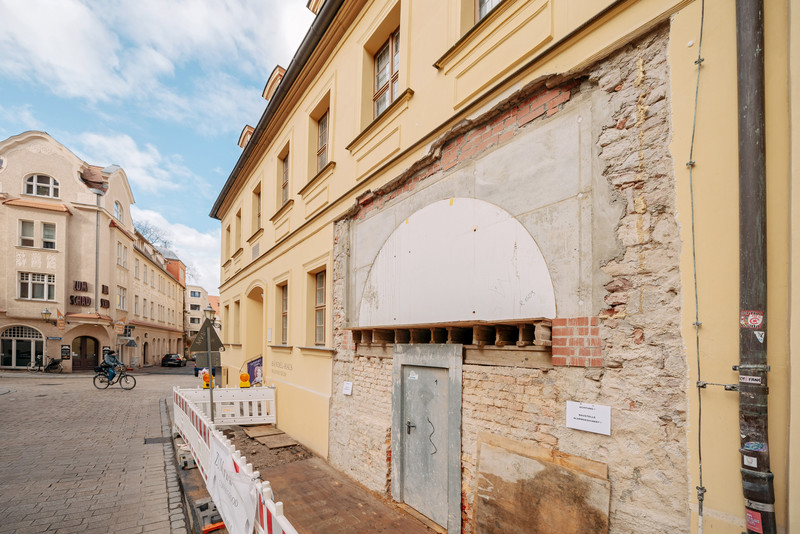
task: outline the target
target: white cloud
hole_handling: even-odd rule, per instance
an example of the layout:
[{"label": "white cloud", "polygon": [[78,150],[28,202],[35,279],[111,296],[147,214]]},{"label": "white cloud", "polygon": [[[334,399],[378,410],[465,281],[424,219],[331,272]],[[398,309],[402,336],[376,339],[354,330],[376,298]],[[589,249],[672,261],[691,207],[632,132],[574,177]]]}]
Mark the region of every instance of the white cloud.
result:
[{"label": "white cloud", "polygon": [[137,208],[134,204],[131,208],[131,215],[135,221],[148,222],[163,230],[173,249],[184,264],[191,267],[197,274],[197,280],[190,283],[202,286],[211,294],[218,294],[220,271],[220,230],[216,229],[205,233],[185,225],[168,221],[162,214],[151,210],[144,210]]},{"label": "white cloud", "polygon": [[5,137],[27,130],[43,130],[43,126],[41,122],[33,116],[31,105],[6,107],[0,106],[0,133]]},{"label": "white cloud", "polygon": [[[123,99],[138,106],[142,112],[186,124],[193,124],[206,135],[240,130],[244,123],[257,121],[265,102],[259,101],[261,85],[277,63],[287,66],[313,18],[304,0],[261,1],[245,0],[48,0],[0,0],[4,23],[0,38],[0,68],[7,76],[38,84],[57,95],[94,102],[110,102]],[[242,83],[240,77],[255,81]]]},{"label": "white cloud", "polygon": [[89,163],[102,166],[116,164],[122,167],[132,185],[138,190],[154,193],[178,189],[186,177],[195,178],[189,169],[176,157],[164,157],[155,146],[148,144],[143,148],[139,147],[134,139],[124,134],[105,135],[97,133],[81,133],[76,140],[76,154]]}]

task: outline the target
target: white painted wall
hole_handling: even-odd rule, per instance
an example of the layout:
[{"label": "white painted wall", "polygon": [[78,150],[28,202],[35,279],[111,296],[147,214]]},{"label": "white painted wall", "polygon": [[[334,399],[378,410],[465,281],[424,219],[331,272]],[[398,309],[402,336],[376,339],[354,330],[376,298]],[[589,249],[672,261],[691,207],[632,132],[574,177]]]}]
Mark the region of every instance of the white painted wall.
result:
[{"label": "white painted wall", "polygon": [[412,214],[396,228],[381,248],[368,274],[360,304],[358,325],[363,326],[409,325],[443,322],[487,320],[492,321],[556,316],[556,309],[553,285],[543,256],[530,234],[515,218],[497,206],[478,199],[458,197],[435,202]]}]

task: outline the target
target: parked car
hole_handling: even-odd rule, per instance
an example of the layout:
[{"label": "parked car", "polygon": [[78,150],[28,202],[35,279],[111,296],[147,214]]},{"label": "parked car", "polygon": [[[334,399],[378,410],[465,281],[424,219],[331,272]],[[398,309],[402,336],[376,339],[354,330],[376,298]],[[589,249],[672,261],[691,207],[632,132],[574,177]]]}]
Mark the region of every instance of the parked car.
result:
[{"label": "parked car", "polygon": [[186,360],[179,354],[165,354],[161,361],[161,366],[186,366]]}]

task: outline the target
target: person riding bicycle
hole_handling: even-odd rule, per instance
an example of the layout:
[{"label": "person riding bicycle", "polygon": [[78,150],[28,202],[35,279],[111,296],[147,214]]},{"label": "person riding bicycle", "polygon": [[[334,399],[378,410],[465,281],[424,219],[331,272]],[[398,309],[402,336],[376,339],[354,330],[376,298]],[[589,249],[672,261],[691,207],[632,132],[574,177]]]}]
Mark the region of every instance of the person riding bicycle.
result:
[{"label": "person riding bicycle", "polygon": [[117,359],[117,355],[115,351],[112,350],[105,353],[103,357],[103,366],[107,368],[108,381],[111,382],[116,375],[115,367],[119,365],[123,365],[121,361]]}]

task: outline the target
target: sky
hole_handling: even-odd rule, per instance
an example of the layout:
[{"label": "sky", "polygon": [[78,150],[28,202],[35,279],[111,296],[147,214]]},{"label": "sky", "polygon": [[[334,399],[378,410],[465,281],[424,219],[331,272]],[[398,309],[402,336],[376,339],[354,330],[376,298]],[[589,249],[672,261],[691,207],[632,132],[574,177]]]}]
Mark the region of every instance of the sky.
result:
[{"label": "sky", "polygon": [[212,294],[218,294],[220,257],[220,223],[207,215],[242,151],[236,143],[245,124],[256,125],[267,104],[261,95],[268,77],[276,65],[287,67],[314,18],[303,0],[0,0],[0,140],[31,129],[44,131],[92,166],[121,165],[128,178],[136,201],[130,212],[134,221],[149,222],[162,229],[177,254],[196,276],[190,283],[201,285]]}]

